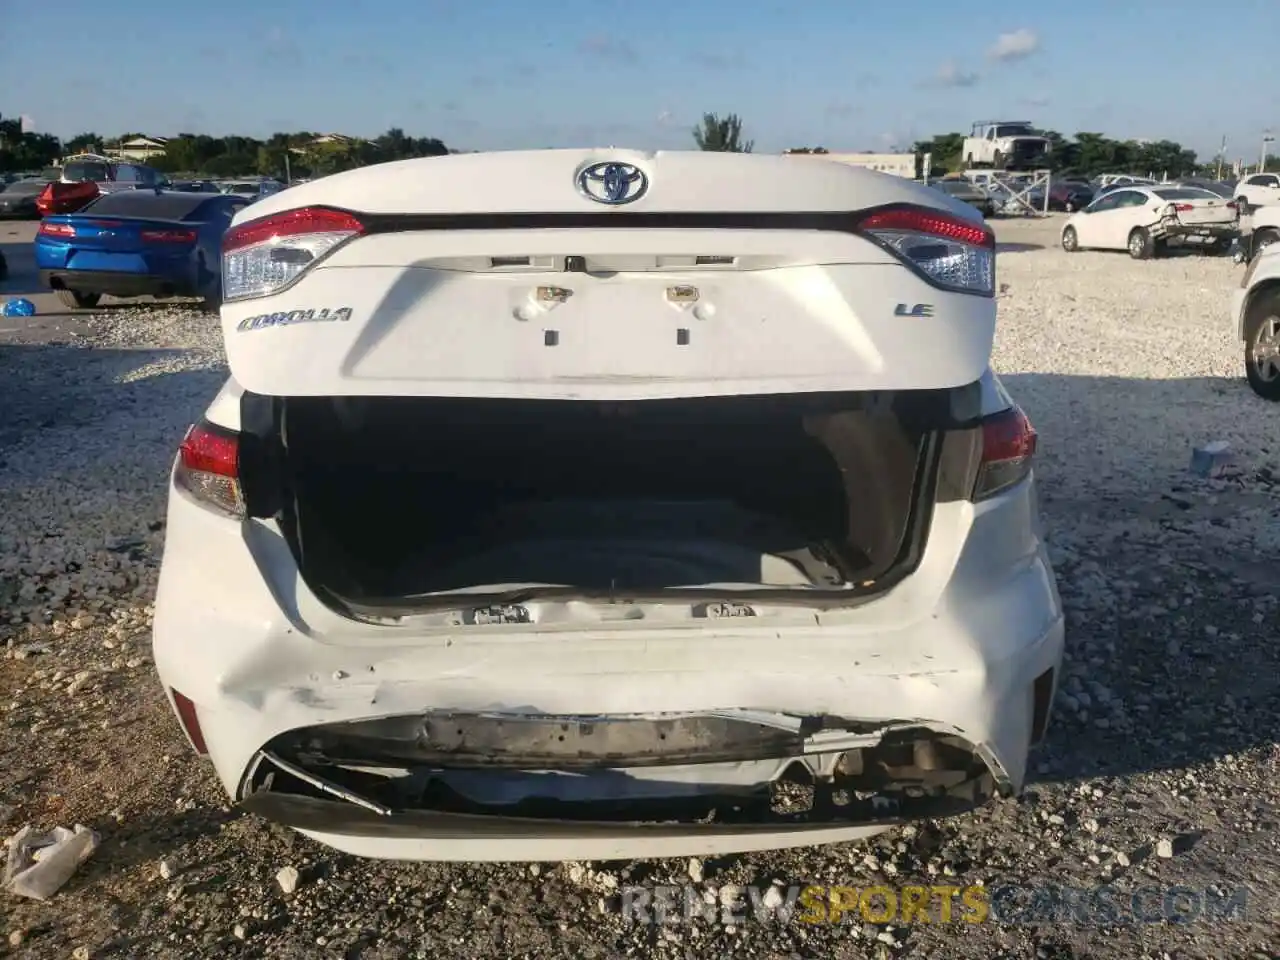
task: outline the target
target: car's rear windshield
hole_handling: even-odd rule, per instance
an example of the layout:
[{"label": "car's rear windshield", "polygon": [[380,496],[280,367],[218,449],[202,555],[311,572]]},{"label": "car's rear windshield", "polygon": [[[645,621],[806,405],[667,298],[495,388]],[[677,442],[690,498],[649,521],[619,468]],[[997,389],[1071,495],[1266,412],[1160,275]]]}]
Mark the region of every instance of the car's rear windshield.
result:
[{"label": "car's rear windshield", "polygon": [[104,195],[84,209],[98,215],[108,214],[117,216],[138,217],[172,220],[183,220],[200,206],[208,201],[209,197],[196,194],[174,193],[156,193],[149,191],[120,191]]},{"label": "car's rear windshield", "polygon": [[259,184],[251,183],[234,183],[227,186],[227,192],[240,193],[254,193],[259,191]]},{"label": "car's rear windshield", "polygon": [[21,180],[8,185],[3,192],[10,194],[32,194],[41,192],[47,185],[45,181],[37,180]]},{"label": "car's rear windshield", "polygon": [[1189,188],[1166,188],[1153,190],[1157,197],[1166,200],[1188,200],[1212,198],[1212,194],[1205,190],[1187,187]]},{"label": "car's rear windshield", "polygon": [[62,179],[68,182],[106,182],[109,178],[109,172],[108,165],[102,162],[86,161],[75,161],[65,164],[62,170]]}]

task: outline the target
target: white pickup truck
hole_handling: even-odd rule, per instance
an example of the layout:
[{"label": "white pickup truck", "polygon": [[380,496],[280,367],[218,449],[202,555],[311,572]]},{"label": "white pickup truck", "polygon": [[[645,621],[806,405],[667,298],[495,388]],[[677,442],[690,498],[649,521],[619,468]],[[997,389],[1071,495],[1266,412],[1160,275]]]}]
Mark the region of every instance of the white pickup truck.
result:
[{"label": "white pickup truck", "polygon": [[1029,169],[1045,166],[1051,143],[1047,138],[1039,135],[1028,121],[981,121],[974,124],[970,136],[963,140],[962,155],[966,167],[986,166],[996,169]]}]

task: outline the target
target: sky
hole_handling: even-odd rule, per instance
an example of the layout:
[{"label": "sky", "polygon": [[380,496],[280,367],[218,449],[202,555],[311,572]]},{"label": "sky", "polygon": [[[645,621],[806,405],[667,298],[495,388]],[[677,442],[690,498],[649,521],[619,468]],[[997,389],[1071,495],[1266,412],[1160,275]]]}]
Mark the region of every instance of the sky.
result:
[{"label": "sky", "polygon": [[395,125],[414,136],[436,136],[456,150],[578,146],[692,149],[691,129],[705,112],[738,113],[758,153],[819,144],[831,150],[886,150],[988,119],[1021,119],[1068,134],[1087,130],[1119,138],[1174,139],[1210,158],[1227,137],[1227,156],[1256,162],[1265,129],[1280,131],[1280,60],[1273,52],[1280,30],[1280,0],[1239,0],[1219,10],[1196,0],[1079,0],[1066,4],[939,0],[443,0],[219,0],[185,6],[172,0],[63,0],[53,3],[0,0],[0,28],[10,39],[0,60],[0,115],[27,115],[36,130],[67,138],[89,130],[108,137],[124,132],[268,135],[277,130],[311,130],[372,137]]}]

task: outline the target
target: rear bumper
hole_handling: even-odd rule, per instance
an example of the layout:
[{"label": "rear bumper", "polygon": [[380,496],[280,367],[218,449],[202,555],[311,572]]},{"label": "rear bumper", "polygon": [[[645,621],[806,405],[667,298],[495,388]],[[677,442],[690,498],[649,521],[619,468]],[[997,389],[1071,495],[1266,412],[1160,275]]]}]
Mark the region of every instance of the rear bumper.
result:
[{"label": "rear bumper", "polygon": [[142,274],[108,271],[41,269],[40,274],[41,284],[51,289],[67,289],[82,293],[92,293],[123,297],[152,296],[162,297],[175,296],[200,296],[194,278],[190,277]]},{"label": "rear bumper", "polygon": [[321,843],[356,856],[395,860],[496,861],[608,860],[738,853],[859,840],[877,835],[894,826],[893,822],[855,826],[798,826],[789,828],[684,824],[573,822],[416,811],[387,818],[346,803],[264,794],[242,803],[243,809],[299,831]]},{"label": "rear bumper", "polygon": [[[364,625],[341,619],[321,605],[299,579],[287,546],[270,524],[236,524],[202,509],[172,490],[152,642],[162,684],[193,701],[209,756],[227,792],[249,809],[355,855],[408,860],[511,860],[598,859],[724,853],[824,843],[870,836],[901,820],[902,811],[835,821],[696,823],[479,815],[411,806],[375,813],[345,800],[257,790],[252,781],[263,750],[285,735],[323,725],[451,711],[532,718],[644,718],[756,712],[845,718],[874,739],[901,723],[971,744],[997,790],[1013,793],[1022,787],[1031,743],[1044,728],[1063,651],[1063,619],[1056,584],[1042,543],[1032,483],[1026,483],[984,504],[939,504],[924,558],[915,575],[881,599],[853,610],[821,615],[776,611],[754,623],[740,618],[714,625],[609,622],[456,628]],[[636,782],[636,767],[600,771],[601,780]],[[838,749],[816,734],[805,742],[807,754]],[[733,763],[706,764],[706,784]],[[910,819],[961,812],[956,809],[907,812]]]},{"label": "rear bumper", "polygon": [[1210,224],[1185,224],[1179,221],[1166,220],[1161,222],[1153,232],[1153,236],[1170,239],[1211,241],[1235,239],[1239,234],[1239,221]]}]

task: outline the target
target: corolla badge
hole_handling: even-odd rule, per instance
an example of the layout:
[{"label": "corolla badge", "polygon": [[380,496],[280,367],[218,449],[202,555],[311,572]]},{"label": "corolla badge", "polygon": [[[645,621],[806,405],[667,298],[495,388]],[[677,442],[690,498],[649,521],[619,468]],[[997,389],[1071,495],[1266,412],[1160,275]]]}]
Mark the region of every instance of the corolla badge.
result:
[{"label": "corolla badge", "polygon": [[593,164],[581,169],[577,176],[578,189],[588,199],[610,205],[620,205],[633,202],[643,196],[648,186],[648,180],[645,174],[635,165],[610,161]]},{"label": "corolla badge", "polygon": [[310,309],[278,312],[247,317],[238,322],[236,328],[240,332],[245,332],[306,323],[341,322],[350,321],[353,311],[351,307],[344,306],[336,308]]}]

